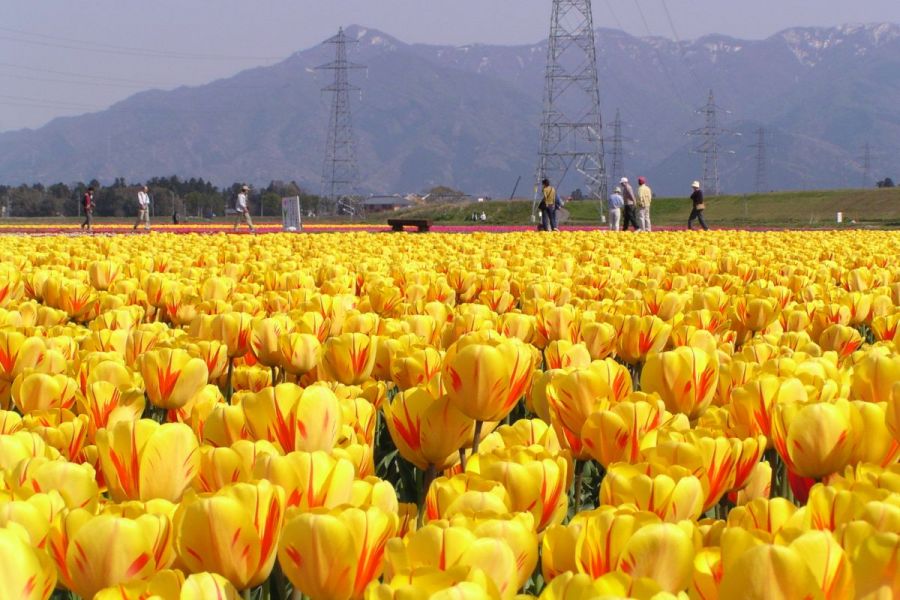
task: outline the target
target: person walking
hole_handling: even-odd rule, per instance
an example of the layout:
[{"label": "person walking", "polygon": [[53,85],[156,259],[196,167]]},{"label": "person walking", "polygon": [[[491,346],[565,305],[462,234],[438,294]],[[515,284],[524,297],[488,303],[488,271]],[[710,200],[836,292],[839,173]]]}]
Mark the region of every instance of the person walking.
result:
[{"label": "person walking", "polygon": [[542,231],[559,231],[557,219],[557,211],[560,205],[557,192],[555,188],[551,186],[548,179],[542,179],[543,192],[543,196],[539,207],[541,211],[542,219]]},{"label": "person walking", "polygon": [[635,209],[636,199],[633,189],[627,178],[623,177],[620,181],[624,203],[623,210],[623,217],[622,230],[627,231],[630,223],[635,232],[641,228],[637,222]]},{"label": "person walking", "polygon": [[81,225],[81,229],[87,228],[87,233],[93,233],[93,212],[95,207],[94,196],[94,188],[89,186],[82,198],[82,206],[85,215],[85,219]]},{"label": "person walking", "polygon": [[650,210],[653,196],[651,188],[647,183],[645,177],[639,177],[638,182],[639,184],[637,202],[637,218],[641,231],[650,232],[651,228]]},{"label": "person walking", "polygon": [[699,181],[694,181],[692,184],[692,188],[693,192],[690,198],[693,206],[688,221],[688,229],[691,230],[693,229],[692,223],[696,219],[705,231],[709,229],[703,217],[703,211],[705,210],[704,195]]},{"label": "person walking", "polygon": [[234,225],[234,230],[237,231],[241,220],[243,219],[248,226],[251,233],[255,232],[254,226],[250,214],[248,204],[248,193],[250,190],[249,186],[243,185],[240,192],[237,196],[235,209],[237,213]]},{"label": "person walking", "polygon": [[621,229],[622,217],[622,211],[624,204],[624,200],[622,196],[622,191],[620,187],[616,187],[614,191],[608,198],[609,224],[609,231],[618,231]]},{"label": "person walking", "polygon": [[149,207],[150,201],[149,190],[148,186],[144,185],[137,195],[138,205],[138,214],[137,219],[134,225],[133,230],[137,229],[139,225],[144,224],[145,230],[150,231]]}]

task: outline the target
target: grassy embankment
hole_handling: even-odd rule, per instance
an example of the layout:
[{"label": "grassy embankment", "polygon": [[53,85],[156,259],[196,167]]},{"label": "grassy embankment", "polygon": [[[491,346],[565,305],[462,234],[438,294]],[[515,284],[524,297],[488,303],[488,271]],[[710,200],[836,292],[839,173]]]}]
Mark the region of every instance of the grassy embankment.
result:
[{"label": "grassy embankment", "polygon": [[[878,190],[848,190],[774,193],[742,196],[724,196],[708,199],[705,216],[710,225],[734,227],[836,227],[836,212],[844,213],[844,226],[856,226],[886,228],[900,227],[900,188]],[[381,213],[367,217],[366,221],[383,222],[392,217],[429,218],[438,224],[457,225],[466,224],[473,211],[486,212],[488,225],[524,225],[530,223],[531,201],[492,201],[494,202],[439,205],[429,205],[388,213]],[[659,226],[679,226],[684,224],[690,211],[690,201],[686,198],[659,198],[652,204],[652,221]],[[570,215],[567,223],[574,224],[599,223],[597,205],[585,202],[571,202],[566,207]]]}]

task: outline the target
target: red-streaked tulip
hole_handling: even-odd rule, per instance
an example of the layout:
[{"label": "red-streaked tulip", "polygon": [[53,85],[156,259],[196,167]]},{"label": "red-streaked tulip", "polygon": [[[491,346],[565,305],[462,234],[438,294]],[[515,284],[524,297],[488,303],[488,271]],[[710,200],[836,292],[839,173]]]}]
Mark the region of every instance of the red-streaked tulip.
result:
[{"label": "red-streaked tulip", "polygon": [[207,365],[202,359],[193,357],[184,349],[158,349],[146,353],[140,358],[142,376],[146,387],[147,396],[154,405],[164,409],[171,410],[181,408],[207,385],[209,373]]},{"label": "red-streaked tulip", "polygon": [[715,393],[718,379],[718,363],[716,357],[691,347],[680,347],[672,351],[651,355],[644,366],[641,378],[642,390],[651,393],[656,392],[661,396],[670,412],[686,414],[691,419],[695,419],[701,415],[711,403]]},{"label": "red-streaked tulip", "polygon": [[144,419],[136,422],[123,421],[109,429],[100,430],[97,435],[97,445],[101,460],[101,467],[111,495],[116,501],[161,498],[177,503],[192,483],[200,468],[200,458],[198,442],[191,429],[185,424],[169,423],[161,425],[154,421]]},{"label": "red-streaked tulip", "polygon": [[19,600],[48,600],[53,592],[57,581],[57,573],[53,563],[44,551],[35,547],[21,529],[0,528],[0,597]]},{"label": "red-streaked tulip", "polygon": [[177,510],[173,522],[175,545],[180,562],[190,573],[214,572],[224,576],[240,591],[260,584],[268,578],[274,565],[278,543],[284,518],[285,498],[283,489],[266,481],[253,484],[239,483],[225,487],[213,494],[187,495]]},{"label": "red-streaked tulip", "polygon": [[286,521],[278,551],[279,562],[295,589],[309,596],[323,600],[361,600],[367,584],[379,578],[383,567],[382,560],[387,542],[396,534],[398,523],[398,517],[373,506],[365,510],[351,507],[332,511],[318,509],[312,512],[293,512]]}]

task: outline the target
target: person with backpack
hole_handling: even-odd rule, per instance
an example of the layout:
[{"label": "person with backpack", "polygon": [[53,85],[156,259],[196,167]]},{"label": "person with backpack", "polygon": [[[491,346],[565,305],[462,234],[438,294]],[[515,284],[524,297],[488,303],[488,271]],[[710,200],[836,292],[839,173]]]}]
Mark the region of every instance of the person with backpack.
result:
[{"label": "person with backpack", "polygon": [[699,181],[694,181],[692,184],[692,188],[693,192],[690,198],[692,202],[693,207],[688,220],[688,229],[692,231],[693,227],[692,224],[694,220],[698,221],[704,230],[708,230],[709,229],[703,217],[703,212],[705,209],[704,195]]},{"label": "person with backpack", "polygon": [[640,230],[635,211],[636,198],[632,187],[626,177],[622,177],[620,181],[624,203],[623,212],[623,217],[622,230],[627,231],[630,224],[636,231]]},{"label": "person with backpack", "polygon": [[250,189],[248,185],[243,185],[240,192],[237,196],[235,208],[237,215],[234,224],[234,230],[237,231],[241,220],[243,219],[248,226],[252,234],[255,230],[250,214],[248,204],[248,193]]},{"label": "person with backpack", "polygon": [[638,191],[638,195],[636,203],[637,209],[637,219],[641,231],[650,232],[651,230],[650,209],[653,197],[651,188],[647,183],[645,177],[639,177],[638,181],[639,185]]},{"label": "person with backpack", "polygon": [[549,179],[542,179],[543,193],[541,202],[539,205],[542,217],[542,231],[558,231],[557,212],[561,205],[556,189],[550,185]]},{"label": "person with backpack", "polygon": [[82,198],[82,207],[85,215],[85,219],[81,225],[81,229],[87,228],[87,233],[93,233],[93,212],[95,207],[94,196],[94,188],[89,186]]}]

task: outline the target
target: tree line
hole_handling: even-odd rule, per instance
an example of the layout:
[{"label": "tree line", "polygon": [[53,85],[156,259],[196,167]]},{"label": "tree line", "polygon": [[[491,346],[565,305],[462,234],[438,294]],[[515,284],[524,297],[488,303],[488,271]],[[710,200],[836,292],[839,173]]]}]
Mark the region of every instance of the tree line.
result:
[{"label": "tree line", "polygon": [[[67,217],[81,215],[81,198],[88,187],[94,187],[95,215],[103,217],[130,217],[138,212],[137,194],[143,185],[148,185],[151,198],[152,214],[156,216],[170,216],[176,211],[181,218],[211,218],[224,215],[226,209],[233,209],[236,197],[243,183],[236,183],[220,188],[202,178],[183,179],[176,176],[152,178],[144,183],[127,183],[124,178],[117,178],[111,185],[103,186],[96,180],[72,184],[58,183],[46,186],[40,183],[12,186],[0,185],[0,207],[4,216],[11,217]],[[251,214],[277,216],[281,214],[281,198],[299,195],[303,213],[317,212],[319,197],[305,191],[295,182],[272,181],[264,188],[251,190],[249,201]]]}]

